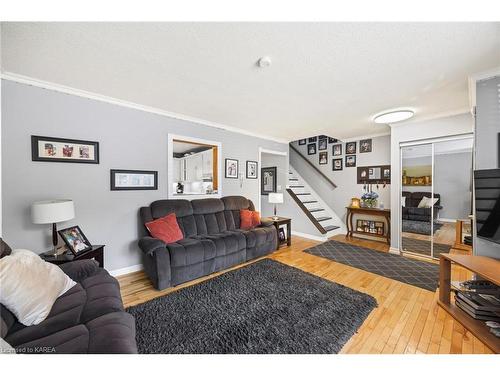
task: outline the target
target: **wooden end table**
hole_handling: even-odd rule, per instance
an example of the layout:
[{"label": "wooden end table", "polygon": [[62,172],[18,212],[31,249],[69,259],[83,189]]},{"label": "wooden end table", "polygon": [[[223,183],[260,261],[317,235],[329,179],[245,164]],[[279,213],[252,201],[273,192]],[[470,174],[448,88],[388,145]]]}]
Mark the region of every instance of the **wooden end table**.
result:
[{"label": "wooden end table", "polygon": [[[353,233],[354,234],[384,238],[390,246],[390,209],[371,208],[361,207],[346,207],[347,211],[346,220],[347,232],[346,237],[353,237]],[[387,231],[383,234],[379,234],[359,231],[354,228],[353,223],[353,218],[354,214],[359,214],[373,216],[383,216],[387,224]]]},{"label": "wooden end table", "polygon": [[291,220],[290,218],[278,217],[276,218],[272,217],[268,217],[267,220],[271,220],[277,231],[277,246],[276,250],[278,250],[282,244],[279,237],[279,231],[280,225],[286,225],[287,229],[287,238],[286,243],[288,247],[291,246]]},{"label": "wooden end table", "polygon": [[91,249],[81,253],[75,256],[69,249],[64,254],[54,255],[53,250],[48,251],[40,254],[39,255],[42,259],[50,263],[58,265],[78,260],[85,259],[95,259],[98,263],[100,268],[104,268],[104,259],[103,254],[105,245],[93,245]]}]

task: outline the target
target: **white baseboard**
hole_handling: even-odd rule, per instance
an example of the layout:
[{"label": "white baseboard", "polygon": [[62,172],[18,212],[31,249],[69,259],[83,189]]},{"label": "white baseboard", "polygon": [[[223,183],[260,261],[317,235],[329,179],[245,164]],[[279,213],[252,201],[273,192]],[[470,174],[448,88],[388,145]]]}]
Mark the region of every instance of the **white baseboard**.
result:
[{"label": "white baseboard", "polygon": [[143,269],[143,265],[141,264],[136,264],[138,265],[134,265],[110,271],[109,272],[113,277],[124,275],[130,273],[139,271]]},{"label": "white baseboard", "polygon": [[437,220],[438,222],[441,221],[441,222],[454,223],[458,220],[456,219],[443,218],[439,217]]},{"label": "white baseboard", "polygon": [[389,249],[389,253],[399,255],[401,254],[399,248],[396,248],[391,246]]},{"label": "white baseboard", "polygon": [[322,242],[326,242],[328,239],[329,238],[304,233],[293,231],[292,230],[292,235],[309,239]]}]

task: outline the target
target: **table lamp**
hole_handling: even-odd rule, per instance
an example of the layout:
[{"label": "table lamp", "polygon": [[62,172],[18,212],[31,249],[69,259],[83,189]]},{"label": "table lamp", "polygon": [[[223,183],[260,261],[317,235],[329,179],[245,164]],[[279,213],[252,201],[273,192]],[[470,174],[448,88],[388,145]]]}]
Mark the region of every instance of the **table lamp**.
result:
[{"label": "table lamp", "polygon": [[54,253],[56,254],[56,249],[58,241],[58,236],[56,223],[70,220],[75,217],[74,204],[72,200],[64,199],[54,200],[41,201],[33,203],[31,209],[32,222],[36,224],[52,224],[52,240]]},{"label": "table lamp", "polygon": [[268,202],[274,204],[274,214],[273,219],[276,220],[278,219],[276,207],[276,204],[280,204],[283,203],[283,194],[281,193],[269,193]]}]

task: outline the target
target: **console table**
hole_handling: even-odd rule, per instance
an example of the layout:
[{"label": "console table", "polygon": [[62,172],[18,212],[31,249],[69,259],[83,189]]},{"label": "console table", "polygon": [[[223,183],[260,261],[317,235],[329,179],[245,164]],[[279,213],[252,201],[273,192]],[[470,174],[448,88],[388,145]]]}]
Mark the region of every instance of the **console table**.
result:
[{"label": "console table", "polygon": [[54,255],[52,250],[39,254],[42,259],[46,261],[57,265],[78,260],[85,259],[95,259],[98,263],[100,268],[104,268],[104,249],[105,245],[93,245],[92,248],[79,254],[75,256],[71,251],[67,250],[64,254]]},{"label": "console table", "polygon": [[[367,236],[372,236],[386,239],[387,243],[390,244],[390,209],[371,208],[363,207],[351,207],[346,207],[347,211],[346,220],[347,232],[346,237],[353,237],[354,234],[357,234]],[[380,216],[384,218],[386,222],[387,226],[386,233],[382,234],[358,231],[353,225],[353,216],[356,214],[372,216]]]}]

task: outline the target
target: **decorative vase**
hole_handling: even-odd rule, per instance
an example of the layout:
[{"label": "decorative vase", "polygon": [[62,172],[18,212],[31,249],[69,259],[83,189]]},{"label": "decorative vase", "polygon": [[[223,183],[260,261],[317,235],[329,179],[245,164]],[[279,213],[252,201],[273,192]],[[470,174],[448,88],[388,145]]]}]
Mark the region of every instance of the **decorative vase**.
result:
[{"label": "decorative vase", "polygon": [[377,200],[375,199],[365,199],[367,200],[362,200],[363,204],[364,207],[371,208],[376,208],[377,206]]}]

